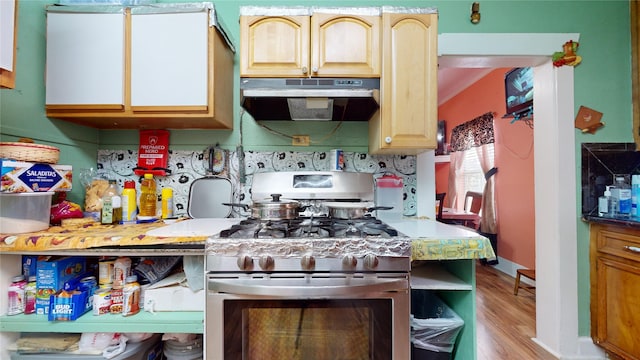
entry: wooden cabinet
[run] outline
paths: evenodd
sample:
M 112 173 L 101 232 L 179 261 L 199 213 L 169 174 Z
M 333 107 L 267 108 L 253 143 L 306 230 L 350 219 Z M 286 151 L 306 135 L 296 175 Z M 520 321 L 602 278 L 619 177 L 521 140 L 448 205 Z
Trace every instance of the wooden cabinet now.
M 381 77 L 380 104 L 379 114 L 374 116 L 369 123 L 369 152 L 373 154 L 388 153 L 414 154 L 437 147 L 436 135 L 437 131 L 437 13 L 413 13 L 409 14 L 395 13 L 382 13 L 382 41 L 383 65 Z
M 160 7 L 155 11 L 126 8 L 115 12 L 94 12 L 89 6 L 84 13 L 75 6 L 75 12 L 65 12 L 64 7 L 49 7 L 47 13 L 46 110 L 48 116 L 99 128 L 184 128 L 231 129 L 233 125 L 233 50 L 221 31 L 212 21 L 212 8 L 197 5 L 193 10 L 174 12 L 168 7 Z
M 614 358 L 631 359 L 640 359 L 640 302 L 640 229 L 614 225 L 591 223 L 590 247 L 591 281 L 591 336 L 596 344 L 602 347 Z
M 0 88 L 15 88 L 15 78 L 16 54 L 18 1 L 16 0 L 0 1 L 0 83 Z
M 241 50 L 240 77 L 379 77 L 381 68 L 380 51 L 380 16 L 337 14 L 315 12 L 310 16 L 254 16 L 244 15 L 240 17 Z

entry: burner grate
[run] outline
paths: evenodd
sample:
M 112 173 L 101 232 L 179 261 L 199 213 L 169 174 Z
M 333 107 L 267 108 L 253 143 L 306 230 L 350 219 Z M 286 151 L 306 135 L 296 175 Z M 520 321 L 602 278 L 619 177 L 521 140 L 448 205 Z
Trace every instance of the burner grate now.
M 341 237 L 363 237 L 367 236 L 388 237 L 393 237 L 398 236 L 398 232 L 394 229 L 378 219 L 369 216 L 357 219 L 337 219 L 326 217 L 315 217 L 278 220 L 264 220 L 253 218 L 249 218 L 241 221 L 240 223 L 220 232 L 220 237 L 227 238 L 318 238 Z

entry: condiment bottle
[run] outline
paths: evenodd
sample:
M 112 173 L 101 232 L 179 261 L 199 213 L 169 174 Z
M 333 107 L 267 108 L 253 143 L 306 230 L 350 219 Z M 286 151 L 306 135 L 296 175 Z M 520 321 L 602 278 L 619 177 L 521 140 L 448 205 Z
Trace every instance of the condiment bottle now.
M 137 198 L 135 186 L 135 182 L 131 180 L 127 180 L 124 184 L 124 188 L 122 192 L 122 223 L 126 223 L 135 222 L 136 217 L 137 213 L 137 207 L 136 200 Z
M 118 217 L 121 218 L 122 214 L 121 200 L 120 198 L 115 180 L 109 180 L 109 185 L 103 194 L 102 199 L 101 222 L 103 224 L 110 224 L 117 223 L 116 220 Z
M 12 278 L 12 282 L 8 289 L 8 306 L 7 315 L 15 315 L 23 313 L 25 308 L 25 289 L 26 283 L 24 275 L 17 275 Z
M 139 216 L 155 217 L 156 215 L 157 198 L 156 191 L 156 184 L 152 174 L 145 174 L 141 184 L 140 204 L 139 211 Z
M 163 219 L 169 218 L 173 217 L 174 212 L 173 207 L 173 188 L 163 188 L 161 192 L 162 216 Z
M 123 302 L 122 315 L 127 316 L 137 314 L 140 310 L 140 286 L 137 280 L 137 275 L 131 275 L 126 278 L 126 283 L 123 289 Z

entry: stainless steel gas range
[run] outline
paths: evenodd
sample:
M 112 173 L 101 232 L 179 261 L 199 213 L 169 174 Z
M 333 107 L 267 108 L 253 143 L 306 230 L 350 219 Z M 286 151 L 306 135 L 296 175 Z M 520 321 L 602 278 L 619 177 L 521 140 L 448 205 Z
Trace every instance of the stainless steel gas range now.
M 208 239 L 206 247 L 206 270 L 207 292 L 205 321 L 206 345 L 206 360 L 303 359 L 308 360 L 367 359 L 371 360 L 410 359 L 409 289 L 410 239 L 370 214 L 374 190 L 372 174 L 341 172 L 281 172 L 254 174 L 252 192 L 252 216 Z M 331 212 L 332 207 L 363 210 L 354 212 Z M 253 215 L 265 215 L 261 219 Z

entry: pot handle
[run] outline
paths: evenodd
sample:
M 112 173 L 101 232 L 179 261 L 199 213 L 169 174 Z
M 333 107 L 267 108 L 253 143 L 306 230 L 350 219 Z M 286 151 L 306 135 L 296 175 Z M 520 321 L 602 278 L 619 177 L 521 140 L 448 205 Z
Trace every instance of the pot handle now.
M 245 204 L 233 203 L 222 203 L 222 205 L 234 207 L 240 207 L 247 211 L 250 209 L 249 205 Z
M 390 206 L 374 206 L 376 207 L 367 208 L 367 212 L 370 212 L 376 210 L 390 210 L 394 208 Z

